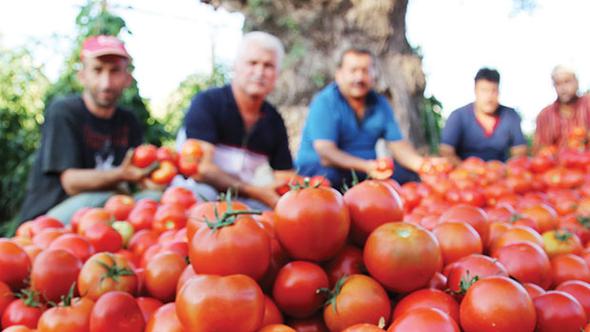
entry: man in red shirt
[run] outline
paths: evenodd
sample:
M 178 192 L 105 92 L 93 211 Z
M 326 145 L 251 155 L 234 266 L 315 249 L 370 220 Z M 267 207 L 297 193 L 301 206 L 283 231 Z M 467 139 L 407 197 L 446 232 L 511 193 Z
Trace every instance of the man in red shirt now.
M 567 137 L 574 128 L 580 127 L 587 130 L 590 129 L 590 97 L 588 94 L 580 96 L 578 93 L 579 84 L 575 72 L 567 66 L 560 65 L 555 67 L 552 73 L 552 79 L 557 95 L 557 100 L 553 103 L 542 110 L 537 117 L 536 124 L 536 130 L 534 140 L 535 152 L 544 147 L 553 145 L 559 148 L 564 147 L 567 143 Z

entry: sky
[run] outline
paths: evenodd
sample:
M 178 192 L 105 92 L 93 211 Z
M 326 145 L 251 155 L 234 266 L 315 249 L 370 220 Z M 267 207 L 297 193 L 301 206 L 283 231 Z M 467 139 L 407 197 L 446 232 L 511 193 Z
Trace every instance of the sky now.
M 408 39 L 413 46 L 419 46 L 423 55 L 423 67 L 427 80 L 426 95 L 433 95 L 443 103 L 445 115 L 473 100 L 473 77 L 479 68 L 485 66 L 496 68 L 501 73 L 500 98 L 502 104 L 516 108 L 523 117 L 523 129 L 527 132 L 534 130 L 534 120 L 540 109 L 556 99 L 550 78 L 551 69 L 557 64 L 564 63 L 573 66 L 578 72 L 581 90 L 590 90 L 590 27 L 586 18 L 590 10 L 590 0 L 537 0 L 537 8 L 531 12 L 514 12 L 513 0 L 410 0 L 406 19 Z M 152 108 L 156 111 L 164 106 L 167 97 L 186 76 L 197 72 L 206 73 L 211 67 L 213 53 L 220 63 L 230 65 L 240 38 L 243 19 L 242 15 L 221 10 L 216 11 L 196 0 L 110 0 L 111 9 L 125 20 L 132 33 L 123 37 L 134 60 L 136 77 L 142 96 L 151 100 Z M 0 4 L 0 47 L 13 48 L 36 42 L 34 49 L 35 60 L 42 65 L 50 79 L 56 79 L 75 34 L 75 17 L 85 0 L 18 0 Z

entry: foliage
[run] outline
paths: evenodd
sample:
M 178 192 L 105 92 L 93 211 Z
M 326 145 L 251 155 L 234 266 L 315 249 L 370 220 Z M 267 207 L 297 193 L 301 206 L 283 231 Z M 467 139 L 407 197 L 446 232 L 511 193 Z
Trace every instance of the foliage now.
M 440 101 L 433 96 L 428 97 L 424 97 L 420 105 L 422 117 L 422 123 L 425 130 L 426 141 L 428 144 L 431 153 L 438 153 L 438 149 L 440 141 L 441 130 L 443 125 L 442 113 L 442 105 Z
M 192 74 L 182 81 L 179 86 L 168 98 L 165 108 L 164 127 L 167 132 L 176 134 L 181 126 L 187 109 L 193 96 L 201 91 L 213 86 L 220 86 L 226 84 L 229 80 L 228 69 L 221 65 L 215 65 L 211 73 L 207 75 L 201 74 Z
M 120 17 L 108 11 L 105 1 L 90 0 L 81 9 L 76 19 L 77 35 L 72 52 L 65 62 L 61 75 L 55 84 L 52 85 L 45 99 L 48 102 L 57 96 L 61 96 L 78 93 L 82 91 L 82 87 L 78 82 L 76 78 L 76 73 L 80 67 L 79 58 L 82 43 L 89 36 L 101 34 L 119 36 L 123 32 L 131 33 L 127 28 L 124 20 Z M 161 145 L 162 140 L 170 139 L 173 136 L 164 129 L 164 125 L 150 115 L 145 103 L 141 97 L 137 86 L 137 82 L 133 80 L 132 85 L 124 92 L 120 102 L 122 106 L 133 111 L 143 126 L 144 134 L 146 141 L 157 145 Z
M 18 211 L 25 194 L 26 181 L 32 163 L 33 155 L 40 141 L 39 125 L 42 121 L 42 115 L 44 106 L 43 97 L 47 90 L 49 83 L 39 67 L 34 66 L 31 56 L 26 50 L 0 50 L 0 149 L 4 160 L 0 164 L 0 224 L 4 231 L 11 231 L 7 227 L 9 221 Z M 0 229 L 0 234 L 4 233 Z

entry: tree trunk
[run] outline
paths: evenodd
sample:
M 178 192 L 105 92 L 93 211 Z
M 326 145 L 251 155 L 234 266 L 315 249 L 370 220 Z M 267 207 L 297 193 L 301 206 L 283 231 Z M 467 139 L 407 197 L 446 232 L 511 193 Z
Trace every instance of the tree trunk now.
M 342 51 L 351 46 L 362 47 L 371 50 L 377 57 L 378 76 L 376 90 L 389 97 L 402 132 L 419 148 L 426 147 L 425 135 L 419 106 L 423 96 L 425 79 L 421 66 L 421 59 L 410 46 L 406 38 L 405 19 L 408 0 L 240 0 L 202 0 L 215 6 L 222 6 L 231 11 L 240 11 L 246 16 L 245 31 L 260 30 L 269 32 L 280 38 L 285 45 L 287 51 L 281 75 L 271 99 L 279 108 L 289 129 L 293 147 L 298 145 L 301 125 L 306 115 L 307 106 L 313 94 L 332 81 L 338 58 Z

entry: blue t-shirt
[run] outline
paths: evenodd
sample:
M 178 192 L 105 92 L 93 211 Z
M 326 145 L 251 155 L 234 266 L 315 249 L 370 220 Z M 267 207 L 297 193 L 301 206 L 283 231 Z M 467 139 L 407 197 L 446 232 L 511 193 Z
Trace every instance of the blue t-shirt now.
M 272 168 L 276 170 L 287 170 L 293 168 L 291 154 L 289 149 L 287 132 L 281 116 L 271 104 L 264 102 L 261 108 L 262 115 L 248 132 L 245 127 L 230 86 L 212 88 L 196 95 L 193 99 L 184 120 L 184 126 L 187 138 L 194 138 L 206 141 L 216 145 L 223 145 L 243 149 L 266 156 Z
M 387 100 L 372 90 L 367 97 L 367 106 L 363 120 L 358 120 L 355 113 L 339 90 L 335 83 L 331 83 L 317 94 L 311 102 L 308 116 L 303 131 L 300 148 L 296 160 L 298 173 L 306 176 L 321 175 L 326 176 L 335 186 L 339 186 L 350 178 L 351 171 L 329 167 L 325 167 L 320 164 L 320 159 L 313 146 L 314 140 L 328 140 L 334 142 L 339 149 L 357 157 L 365 159 L 376 159 L 375 145 L 378 139 L 383 138 L 387 141 L 396 141 L 403 138 L 393 115 L 393 111 Z
M 447 120 L 442 133 L 441 143 L 449 145 L 455 148 L 456 153 L 462 160 L 472 156 L 478 157 L 484 160 L 495 160 L 506 161 L 509 157 L 510 148 L 513 147 L 526 144 L 520 125 L 521 120 L 519 116 L 513 109 L 500 105 L 497 111 L 498 121 L 495 128 L 491 134 L 487 135 L 475 116 L 473 102 L 454 111 Z

